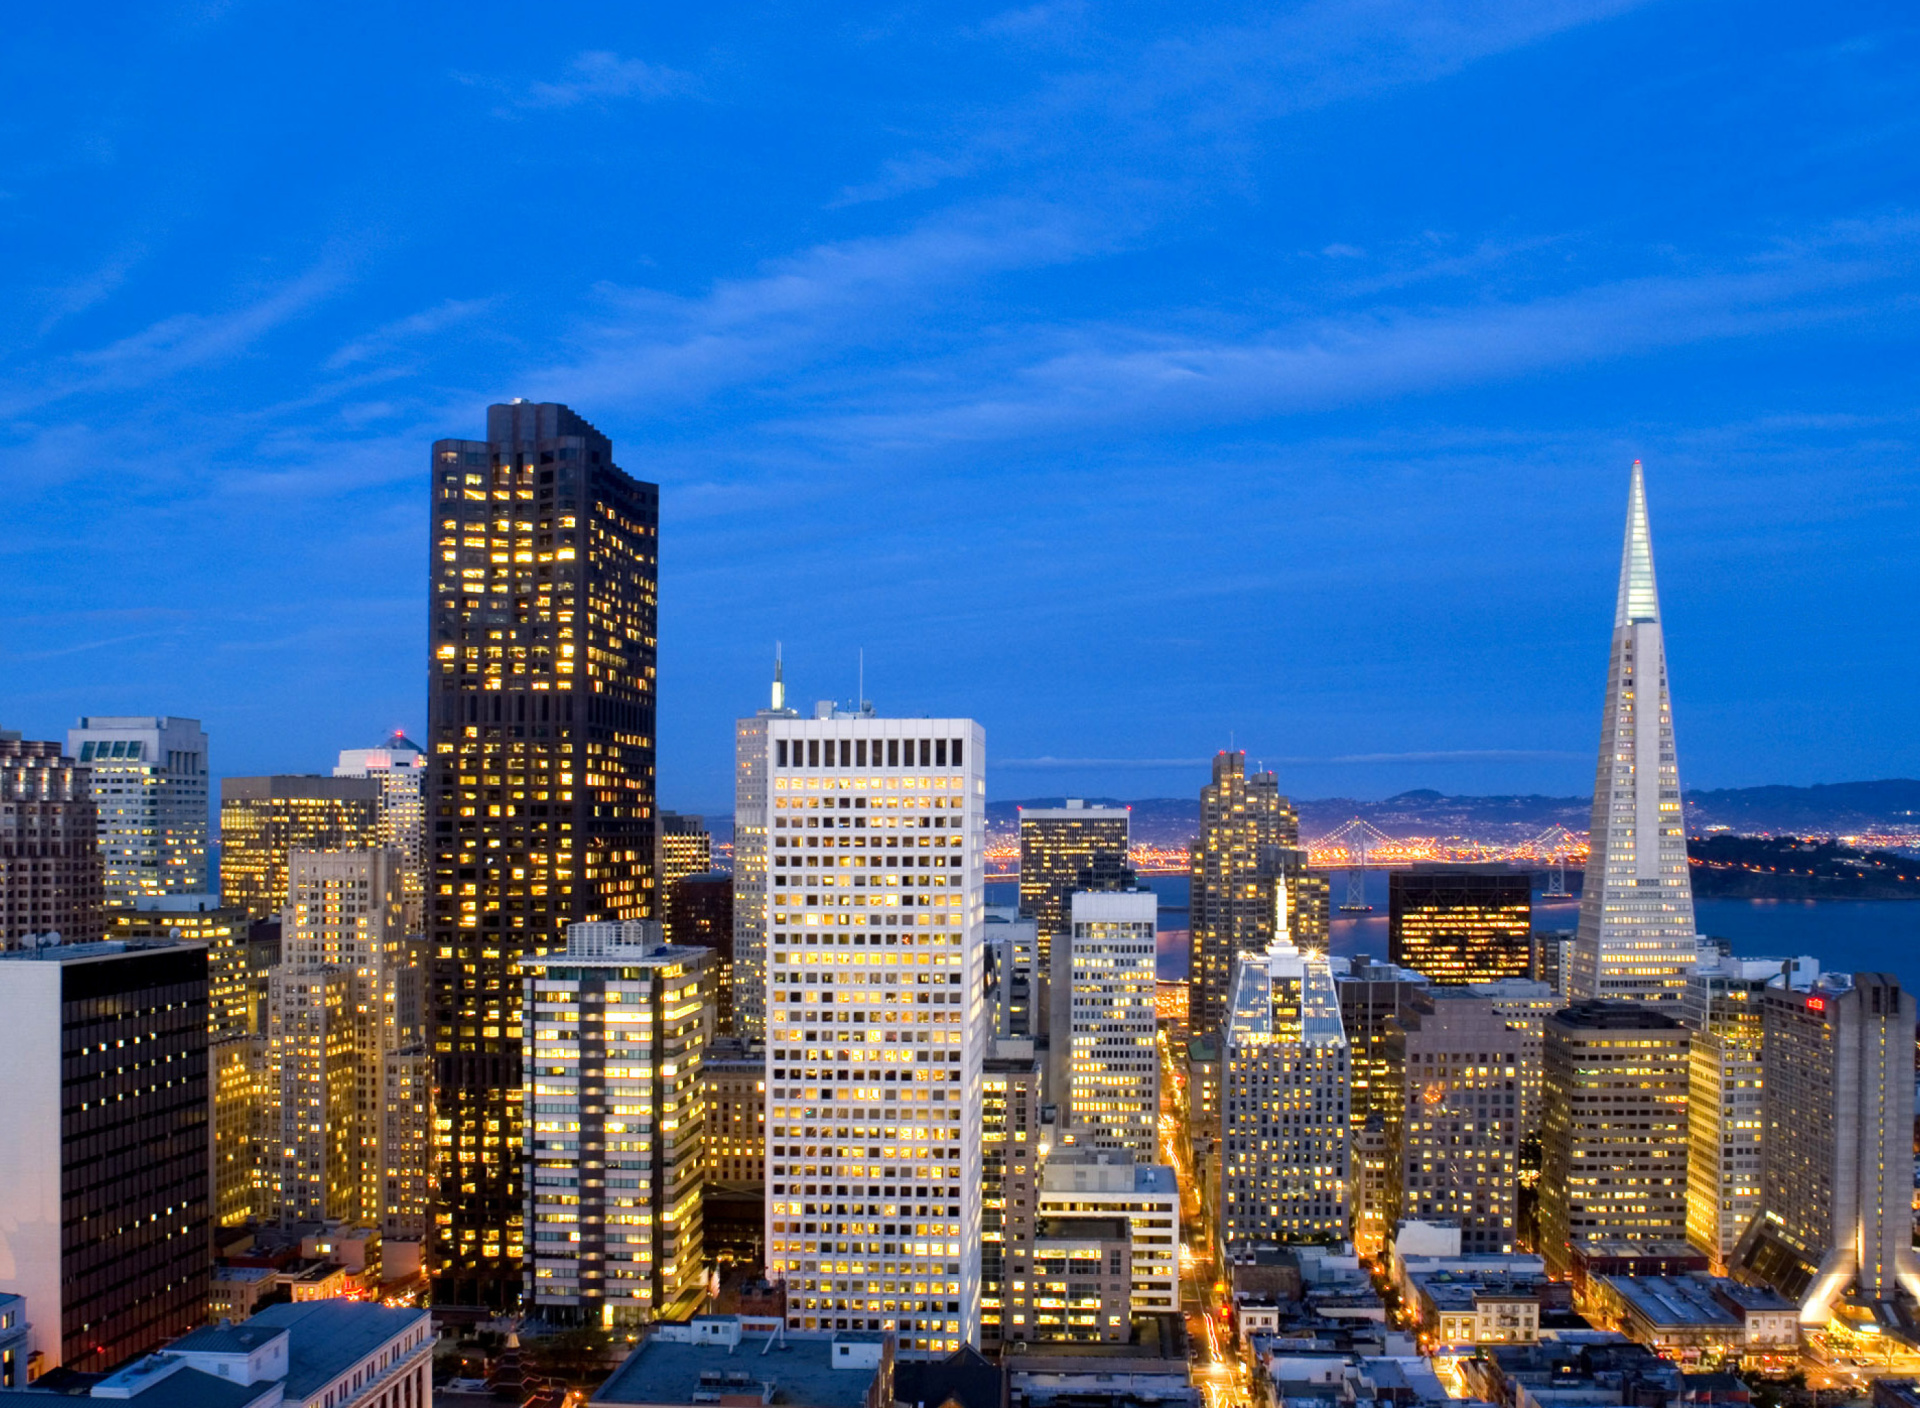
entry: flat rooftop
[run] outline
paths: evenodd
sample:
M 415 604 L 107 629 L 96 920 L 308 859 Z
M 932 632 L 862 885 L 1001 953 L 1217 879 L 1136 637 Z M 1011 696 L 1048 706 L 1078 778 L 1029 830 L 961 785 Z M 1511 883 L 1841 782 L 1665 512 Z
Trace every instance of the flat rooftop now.
M 335 1299 L 298 1303 L 284 1303 L 263 1308 L 238 1328 L 290 1331 L 286 1390 L 289 1398 L 309 1398 L 349 1368 L 366 1358 L 419 1321 L 431 1320 L 428 1310 L 391 1308 L 363 1302 Z
M 593 1404 L 672 1404 L 719 1403 L 721 1396 L 751 1395 L 751 1401 L 800 1408 L 861 1408 L 876 1371 L 870 1366 L 835 1368 L 832 1361 L 835 1340 L 755 1335 L 742 1336 L 738 1345 L 675 1342 L 652 1337 L 636 1348 L 591 1398 Z M 867 1337 L 848 1335 L 843 1339 L 864 1341 Z

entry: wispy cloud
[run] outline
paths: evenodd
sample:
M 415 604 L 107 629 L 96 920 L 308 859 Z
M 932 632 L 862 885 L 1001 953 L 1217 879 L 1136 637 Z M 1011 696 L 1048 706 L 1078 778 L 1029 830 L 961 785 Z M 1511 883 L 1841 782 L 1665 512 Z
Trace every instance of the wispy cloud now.
M 576 55 L 562 78 L 521 83 L 506 79 L 461 73 L 453 75 L 457 81 L 494 90 L 505 98 L 505 108 L 495 110 L 500 116 L 512 111 L 554 110 L 626 100 L 652 101 L 689 94 L 696 86 L 694 75 L 636 58 L 624 58 L 613 51 L 589 50 Z
M 345 344 L 328 357 L 324 365 L 327 370 L 338 370 L 385 355 L 418 339 L 429 337 L 477 317 L 496 304 L 495 298 L 448 300 L 440 304 L 386 324 Z

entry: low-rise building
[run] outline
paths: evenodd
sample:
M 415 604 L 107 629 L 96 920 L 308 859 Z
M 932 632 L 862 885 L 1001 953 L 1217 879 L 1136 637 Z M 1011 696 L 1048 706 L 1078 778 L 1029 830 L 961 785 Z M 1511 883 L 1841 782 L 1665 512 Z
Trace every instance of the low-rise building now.
M 779 1405 L 783 1408 L 892 1408 L 895 1337 L 891 1332 L 813 1332 L 784 1330 L 778 1321 L 737 1316 L 696 1316 L 687 1322 L 659 1324 L 594 1394 L 591 1403 L 634 1408 L 691 1408 L 695 1405 Z
M 1705 1276 L 1599 1276 L 1590 1281 L 1588 1298 L 1594 1314 L 1630 1338 L 1660 1352 L 1688 1359 L 1734 1358 L 1796 1348 L 1799 1341 L 1798 1306 L 1768 1288 L 1738 1285 L 1724 1278 Z
M 1129 1221 L 1133 1237 L 1131 1259 L 1134 1313 L 1176 1313 L 1179 1306 L 1179 1192 L 1173 1167 L 1135 1163 L 1124 1155 L 1055 1150 L 1045 1163 L 1038 1198 L 1041 1217 L 1122 1216 Z
M 217 1320 L 243 1321 L 253 1315 L 262 1303 L 278 1291 L 278 1273 L 272 1267 L 219 1265 L 213 1268 L 208 1297 L 208 1315 Z
M 0 1388 L 14 1388 L 26 1386 L 35 1369 L 30 1342 L 31 1325 L 26 1316 L 26 1303 L 24 1297 L 13 1294 L 0 1294 Z
M 1466 1273 L 1439 1271 L 1410 1278 L 1414 1293 L 1407 1303 L 1415 1317 L 1424 1345 L 1430 1348 L 1535 1343 L 1539 1339 L 1540 1317 L 1546 1286 L 1545 1277 L 1519 1277 L 1498 1273 Z

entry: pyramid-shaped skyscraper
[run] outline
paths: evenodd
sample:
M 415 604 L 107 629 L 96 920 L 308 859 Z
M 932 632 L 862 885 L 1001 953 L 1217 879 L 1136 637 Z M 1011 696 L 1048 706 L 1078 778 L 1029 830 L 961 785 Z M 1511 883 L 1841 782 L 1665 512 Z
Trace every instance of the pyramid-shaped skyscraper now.
M 1573 997 L 1679 1002 L 1696 959 L 1697 946 L 1671 704 L 1642 466 L 1634 461 L 1591 821 L 1590 848 L 1571 978 Z

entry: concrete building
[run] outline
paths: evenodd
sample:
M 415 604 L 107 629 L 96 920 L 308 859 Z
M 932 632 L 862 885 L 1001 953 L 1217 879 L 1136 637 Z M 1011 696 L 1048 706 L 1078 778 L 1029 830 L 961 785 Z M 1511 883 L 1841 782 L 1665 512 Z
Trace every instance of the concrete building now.
M 1798 1349 L 1800 1334 L 1796 1305 L 1766 1288 L 1742 1286 L 1723 1278 L 1699 1276 L 1608 1276 L 1596 1277 L 1587 1300 L 1592 1317 L 1639 1343 L 1671 1357 L 1733 1358 Z
M 131 902 L 138 895 L 201 894 L 207 890 L 209 794 L 208 738 L 197 719 L 165 716 L 87 716 L 68 732 L 66 755 L 90 770 L 105 898 L 108 908 Z
M 428 759 L 424 750 L 397 730 L 378 748 L 340 750 L 333 776 L 375 779 L 380 784 L 379 817 L 373 844 L 399 852 L 402 862 L 402 927 L 408 935 L 424 931 L 426 858 L 426 818 L 425 785 Z
M 779 1324 L 761 1316 L 697 1316 L 684 1323 L 657 1326 L 593 1395 L 592 1403 L 627 1408 L 686 1408 L 739 1401 L 793 1408 L 893 1408 L 895 1337 L 887 1332 L 785 1331 L 778 1341 L 779 1351 L 762 1353 Z
M 763 1044 L 766 1038 L 767 993 L 767 946 L 770 929 L 769 870 L 772 805 L 772 748 L 769 730 L 772 720 L 798 718 L 797 711 L 787 707 L 781 662 L 777 653 L 769 707 L 735 722 L 735 805 L 733 823 L 734 942 L 732 947 L 734 1031 L 750 1042 Z
M 772 788 L 770 860 L 766 896 L 751 907 L 767 914 L 769 1111 L 768 1273 L 787 1287 L 788 1329 L 897 1330 L 904 1355 L 948 1354 L 979 1337 L 981 1230 L 981 1072 L 992 1034 L 981 931 L 984 828 L 983 730 L 964 719 L 890 719 L 822 704 L 813 719 L 770 717 L 764 721 Z
M 1331 961 L 1343 1030 L 1347 1038 L 1350 1079 L 1350 1160 L 1355 1245 L 1365 1256 L 1379 1253 L 1394 1222 L 1389 1173 L 1388 1126 L 1403 1098 L 1403 1080 L 1389 1036 L 1412 1010 L 1428 984 L 1423 974 L 1389 964 L 1375 963 L 1365 957 Z
M 1464 990 L 1468 995 L 1488 999 L 1518 1040 L 1520 1081 L 1520 1131 L 1523 1142 L 1539 1134 L 1543 1075 L 1544 1020 L 1565 1005 L 1548 983 L 1528 978 L 1510 978 L 1495 982 L 1468 984 Z
M 1631 474 L 1628 511 L 1590 829 L 1590 846 L 1570 983 L 1573 999 L 1681 1001 L 1697 950 L 1671 703 L 1642 468 L 1635 460 Z
M 101 938 L 106 923 L 97 812 L 89 769 L 79 765 L 54 742 L 24 741 L 17 732 L 0 731 L 0 949 L 16 949 L 39 937 L 56 934 L 66 942 L 90 942 Z
M 1029 1298 L 1031 1323 L 1025 1337 L 1031 1341 L 1125 1343 L 1130 1339 L 1133 1292 L 1131 1225 L 1125 1217 L 1078 1217 L 1041 1218 L 1033 1237 Z
M 996 1039 L 1029 1039 L 1044 1033 L 1047 1015 L 1037 1012 L 1034 1004 L 1045 996 L 1047 987 L 1036 967 L 1039 948 L 1037 921 L 1020 917 L 1016 906 L 985 906 L 983 935 L 989 966 L 989 985 Z
M 582 1324 L 625 1327 L 658 1318 L 704 1284 L 702 1209 L 704 1175 L 702 1062 L 712 1029 L 705 985 L 709 952 L 664 944 L 657 922 L 571 924 L 564 951 L 524 958 L 525 1068 L 523 1161 L 529 1243 L 524 1300 L 543 1316 Z
M 399 1309 L 345 1300 L 270 1305 L 242 1323 L 199 1327 L 93 1385 L 90 1398 L 130 1401 L 138 1408 L 431 1408 L 433 1334 L 430 1311 Z
M 1401 1073 L 1402 1089 L 1387 1125 L 1391 1216 L 1448 1219 L 1460 1226 L 1463 1251 L 1508 1254 L 1515 1249 L 1521 1087 L 1519 1036 L 1489 999 L 1454 988 L 1436 988 L 1403 1016 L 1388 1039 L 1390 1064 Z
M 207 953 L 198 945 L 100 943 L 0 953 L 0 1028 L 9 1036 L 9 1075 L 0 1092 L 0 1188 L 6 1189 L 0 1225 L 0 1291 L 25 1297 L 31 1313 L 33 1350 L 43 1366 L 98 1372 L 157 1347 L 201 1322 L 206 1312 L 210 1259 Z
M 1549 1293 L 1544 1277 L 1515 1276 L 1498 1272 L 1466 1273 L 1439 1270 L 1411 1277 L 1412 1295 L 1408 1298 L 1423 1344 L 1439 1349 L 1462 1349 L 1495 1344 L 1530 1344 L 1538 1342 L 1542 1309 Z
M 31 1325 L 26 1316 L 26 1303 L 24 1297 L 12 1294 L 0 1294 L 0 1388 L 25 1388 L 39 1366 L 33 1355 L 31 1343 Z
M 667 932 L 672 942 L 684 946 L 708 948 L 712 954 L 710 981 L 714 1000 L 716 1031 L 734 1033 L 734 877 L 723 872 L 701 871 L 672 879 L 667 892 Z
M 1159 1103 L 1159 1063 L 1155 1040 L 1156 934 L 1158 897 L 1149 889 L 1107 892 L 1075 892 L 1070 898 L 1069 931 L 1056 937 L 1052 951 L 1054 970 L 1048 990 L 1057 1010 L 1049 1036 L 1055 1068 L 1051 1086 L 1061 1107 L 1061 1142 L 1070 1146 L 1129 1153 L 1143 1163 L 1156 1158 Z
M 656 870 L 659 890 L 664 895 L 670 893 L 673 883 L 683 877 L 712 870 L 712 838 L 700 816 L 662 810 L 657 815 L 656 848 Z M 670 940 L 677 943 L 684 941 L 669 935 Z
M 717 1038 L 703 1055 L 701 1070 L 705 1180 L 709 1190 L 718 1185 L 762 1194 L 765 1188 L 766 1064 L 764 1051 L 747 1046 L 737 1038 Z
M 1577 936 L 1571 932 L 1535 933 L 1532 940 L 1532 960 L 1528 976 L 1547 985 L 1563 1003 L 1572 999 L 1573 952 Z
M 390 1204 L 388 1138 L 400 1115 L 398 1092 L 389 1090 L 390 1058 L 419 1041 L 419 1033 L 401 1019 L 407 991 L 420 985 L 419 956 L 404 934 L 404 858 L 394 849 L 335 852 L 296 850 L 288 858 L 288 903 L 282 914 L 282 957 L 270 975 L 266 1053 L 265 1201 L 260 1216 L 283 1221 L 336 1221 L 383 1225 Z M 400 1139 L 401 1147 L 416 1149 L 425 1137 L 425 1111 L 416 1137 Z
M 1539 1249 L 1556 1277 L 1572 1275 L 1582 1242 L 1686 1243 L 1687 1123 L 1690 1034 L 1676 1019 L 1644 1002 L 1588 1002 L 1557 1012 L 1545 1022 L 1541 1176 L 1539 1186 Z
M 1124 807 L 1087 806 L 1082 799 L 1068 799 L 1061 808 L 1019 808 L 1020 880 L 1019 916 L 1035 922 L 1037 940 L 1035 962 L 1037 1017 L 1042 1024 L 1033 1034 L 1047 1034 L 1055 1005 L 1047 989 L 1054 979 L 1053 940 L 1069 931 L 1071 896 L 1077 891 L 1106 891 L 1133 888 L 1134 874 L 1129 864 L 1130 810 Z
M 1761 1214 L 1743 1234 L 1731 1258 L 1741 1279 L 1770 1285 L 1798 1304 L 1803 1325 L 1825 1326 L 1836 1303 L 1849 1296 L 1868 1301 L 1891 1298 L 1898 1289 L 1920 1300 L 1920 1266 L 1912 1247 L 1915 998 L 1891 974 L 1826 974 L 1807 992 L 1771 986 L 1762 994 L 1764 1075 Z
M 1305 954 L 1281 937 L 1261 955 L 1242 955 L 1237 964 L 1223 1052 L 1219 1219 L 1226 1257 L 1235 1260 L 1263 1244 L 1336 1242 L 1347 1238 L 1350 1210 L 1349 1048 L 1327 959 Z
M 1126 1162 L 1125 1157 L 1089 1151 L 1055 1151 L 1043 1155 L 1037 1214 L 1041 1219 L 1085 1216 L 1126 1218 L 1132 1233 L 1131 1269 L 1134 1313 L 1146 1315 L 1175 1314 L 1179 1307 L 1179 1192 L 1173 1167 Z
M 1434 985 L 1453 985 L 1529 977 L 1531 959 L 1531 874 L 1504 866 L 1423 863 L 1389 873 L 1389 961 L 1424 974 Z
M 1684 1017 L 1693 1032 L 1689 1100 L 1688 1239 L 1709 1257 L 1714 1274 L 1725 1274 L 1737 1240 L 1760 1211 L 1763 1132 L 1762 1001 L 1768 982 L 1781 977 L 1781 963 L 1717 958 L 1713 963 L 1701 962 L 1690 979 Z
M 1011 1294 L 1010 1281 L 1020 1278 L 1024 1292 L 1031 1267 L 1042 1163 L 1050 1152 L 1050 1125 L 1044 1121 L 1044 1071 L 1030 1038 L 998 1040 L 982 1068 L 982 1348 L 1028 1338 L 1033 1326 L 1033 1308 Z
M 242 910 L 254 919 L 277 918 L 288 900 L 289 858 L 296 851 L 360 851 L 381 846 L 383 783 L 374 777 L 265 776 L 221 779 L 221 897 L 224 905 Z
M 1234 962 L 1239 955 L 1263 953 L 1276 935 L 1275 916 L 1282 911 L 1275 890 L 1284 890 L 1291 939 L 1304 950 L 1325 951 L 1331 929 L 1327 880 L 1307 869 L 1307 853 L 1300 847 L 1297 815 L 1279 789 L 1273 772 L 1246 774 L 1244 751 L 1222 752 L 1214 758 L 1211 782 L 1201 790 L 1201 831 L 1190 848 L 1191 995 L 1189 1024 L 1196 1035 L 1217 1035 L 1225 1025 Z

